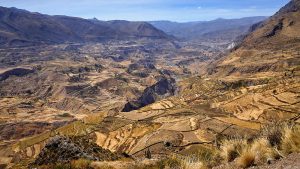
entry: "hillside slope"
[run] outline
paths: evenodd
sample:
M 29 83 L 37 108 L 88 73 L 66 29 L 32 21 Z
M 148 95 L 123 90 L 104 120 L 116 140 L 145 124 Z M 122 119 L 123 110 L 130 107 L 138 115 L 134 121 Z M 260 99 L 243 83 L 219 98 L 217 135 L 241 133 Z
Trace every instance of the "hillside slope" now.
M 14 8 L 10 8 L 0 7 L 0 45 L 9 46 L 18 46 L 38 44 L 50 44 L 70 42 L 97 42 L 105 40 L 116 39 L 141 38 L 146 38 L 167 39 L 168 37 L 165 33 L 157 29 L 151 25 L 145 22 L 112 21 L 107 22 L 95 20 L 88 20 L 80 18 L 61 16 L 52 16 L 29 12 L 27 11 Z
M 258 77 L 275 76 L 292 73 L 299 69 L 300 59 L 300 24 L 299 20 L 300 14 L 300 0 L 293 0 L 273 16 L 266 21 L 258 25 L 254 29 L 241 43 L 232 53 L 218 61 L 210 71 L 211 74 L 215 74 L 219 77 L 229 76 L 236 77 L 243 77 L 247 76 L 252 77 Z

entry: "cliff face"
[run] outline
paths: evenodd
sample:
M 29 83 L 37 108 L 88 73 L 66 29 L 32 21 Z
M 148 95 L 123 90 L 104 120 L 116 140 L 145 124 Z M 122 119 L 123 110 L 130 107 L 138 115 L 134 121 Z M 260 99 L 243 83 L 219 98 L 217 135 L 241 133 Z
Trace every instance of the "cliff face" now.
M 161 99 L 165 97 L 174 95 L 176 90 L 175 81 L 176 80 L 172 79 L 163 78 L 155 84 L 145 89 L 144 92 L 141 97 L 139 97 L 136 101 L 128 102 L 124 107 L 122 111 L 124 112 L 128 112 L 134 110 L 136 110 L 142 107 L 146 106 L 155 102 L 156 101 Z

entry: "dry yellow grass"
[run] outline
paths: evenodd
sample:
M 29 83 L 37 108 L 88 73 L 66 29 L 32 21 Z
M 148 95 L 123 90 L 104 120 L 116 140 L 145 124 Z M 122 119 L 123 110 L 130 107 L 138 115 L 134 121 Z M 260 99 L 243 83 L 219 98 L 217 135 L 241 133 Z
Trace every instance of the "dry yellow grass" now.
M 171 168 L 186 169 L 205 169 L 207 168 L 204 161 L 203 160 L 198 158 L 200 156 L 188 156 L 184 157 L 176 155 L 173 155 L 172 157 L 164 161 L 164 165 L 160 165 L 167 168 Z
M 263 164 L 268 162 L 268 161 L 276 159 L 278 156 L 277 152 L 275 150 L 270 144 L 269 140 L 265 139 L 266 138 L 261 138 L 259 139 L 254 141 L 251 146 L 250 151 L 252 151 L 255 155 L 255 164 Z
M 181 169 L 205 169 L 207 168 L 204 164 L 203 162 L 195 160 L 192 158 L 187 158 L 183 160 L 182 159 L 181 165 Z
M 91 161 L 83 159 L 79 159 L 77 160 L 71 161 L 71 168 L 74 169 L 86 169 L 90 167 Z
M 300 152 L 300 126 L 298 125 L 296 126 L 285 126 L 283 130 L 282 141 L 281 149 L 285 154 L 289 154 L 295 152 Z
M 300 125 L 277 124 L 276 127 L 269 126 L 265 128 L 260 138 L 254 139 L 251 143 L 247 143 L 246 139 L 241 139 L 225 140 L 221 143 L 220 152 L 219 152 L 221 156 L 226 162 L 230 162 L 235 160 L 237 165 L 240 167 L 245 168 L 255 165 L 262 165 L 268 163 L 285 155 L 296 152 L 299 153 L 300 151 Z
M 255 164 L 255 160 L 256 156 L 255 152 L 253 151 L 249 148 L 245 148 L 237 160 L 237 165 L 242 168 L 246 168 L 254 165 Z
M 237 158 L 241 152 L 242 152 L 243 148 L 247 146 L 247 142 L 243 139 L 235 139 L 231 140 L 226 140 L 221 143 L 220 151 L 220 155 L 226 162 L 230 162 Z
M 242 151 L 237 159 L 237 164 L 239 167 L 246 168 L 255 165 L 261 165 L 266 163 L 275 159 L 278 155 L 273 147 L 270 145 L 269 140 L 268 140 L 264 138 L 260 138 L 256 140 L 254 140 L 252 144 L 244 145 L 246 146 L 242 148 Z

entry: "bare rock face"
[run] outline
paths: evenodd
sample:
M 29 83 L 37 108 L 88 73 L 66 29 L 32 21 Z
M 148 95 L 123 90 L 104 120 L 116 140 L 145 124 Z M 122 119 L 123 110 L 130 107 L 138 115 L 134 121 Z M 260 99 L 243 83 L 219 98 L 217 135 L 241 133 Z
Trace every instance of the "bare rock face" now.
M 283 29 L 283 20 L 282 20 L 277 24 L 273 27 L 273 29 L 265 36 L 267 37 L 271 37 L 275 35 L 277 35 L 275 34 Z
M 155 84 L 145 89 L 144 92 L 141 97 L 139 97 L 136 101 L 130 102 L 127 103 L 124 107 L 122 111 L 124 112 L 128 112 L 134 110 L 136 110 L 142 107 L 146 106 L 155 102 L 156 101 L 165 97 L 174 95 L 176 91 L 175 80 L 171 78 L 163 78 Z
M 34 163 L 34 165 L 39 165 L 48 164 L 69 162 L 72 160 L 80 159 L 84 159 L 98 161 L 103 161 L 108 160 L 110 161 L 119 159 L 122 156 L 120 155 L 112 152 L 108 150 L 103 149 L 96 144 L 89 141 L 88 139 L 79 137 L 71 138 L 63 136 L 56 136 L 49 141 L 41 152 L 36 159 Z

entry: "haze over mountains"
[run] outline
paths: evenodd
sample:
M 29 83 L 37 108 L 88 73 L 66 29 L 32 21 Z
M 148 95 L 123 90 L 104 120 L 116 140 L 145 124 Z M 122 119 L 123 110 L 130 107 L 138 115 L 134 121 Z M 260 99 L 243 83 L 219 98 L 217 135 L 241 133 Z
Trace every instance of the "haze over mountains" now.
M 220 19 L 204 22 L 197 22 L 179 23 L 167 21 L 139 22 L 133 22 L 117 20 L 113 21 L 100 21 L 96 19 L 87 20 L 87 19 L 63 16 L 52 16 L 40 14 L 14 8 L 10 8 L 0 7 L 0 26 L 1 30 L 0 35 L 0 45 L 13 46 L 17 46 L 39 44 L 44 44 L 90 42 L 98 42 L 106 40 L 137 38 L 146 38 L 167 39 L 176 38 L 180 39 L 193 40 L 231 42 L 248 31 L 250 26 L 267 18 L 265 17 L 253 17 L 237 19 Z
M 267 17 L 261 16 L 255 17 L 250 17 L 238 19 L 222 19 L 222 18 L 210 21 L 206 21 L 190 22 L 182 23 L 167 21 L 153 21 L 148 23 L 150 23 L 159 29 L 160 29 L 169 34 L 182 39 L 189 40 L 221 40 L 232 41 L 242 34 L 246 34 L 250 27 L 254 24 L 267 19 Z

